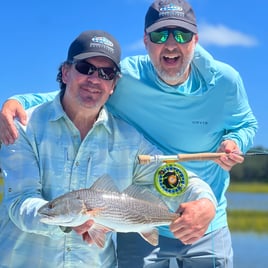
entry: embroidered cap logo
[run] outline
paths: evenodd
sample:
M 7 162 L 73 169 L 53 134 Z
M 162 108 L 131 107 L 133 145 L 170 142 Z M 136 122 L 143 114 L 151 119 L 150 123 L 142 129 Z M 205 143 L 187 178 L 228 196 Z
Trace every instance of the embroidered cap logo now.
M 159 12 L 159 17 L 184 17 L 185 15 L 182 7 L 174 5 L 172 3 L 168 5 L 164 5 L 160 7 Z
M 98 47 L 103 48 L 112 53 L 114 53 L 114 46 L 112 42 L 108 39 L 105 37 L 95 36 L 91 39 L 92 41 L 90 45 L 92 47 Z

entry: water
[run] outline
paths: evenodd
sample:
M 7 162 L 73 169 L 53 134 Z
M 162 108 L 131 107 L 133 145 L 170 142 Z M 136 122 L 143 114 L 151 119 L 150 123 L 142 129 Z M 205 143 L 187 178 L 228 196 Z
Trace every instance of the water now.
M 268 211 L 268 194 L 254 193 L 248 193 L 232 192 L 228 192 L 227 191 L 226 196 L 228 203 L 228 209 L 233 210 L 253 210 L 264 211 Z
M 262 235 L 254 233 L 232 233 L 232 241 L 234 253 L 234 268 L 264 268 L 268 267 L 268 234 Z
M 241 232 L 232 233 L 232 241 L 234 253 L 234 268 L 264 268 L 268 267 L 268 234 L 259 234 L 251 232 L 239 233 Z M 268 211 L 268 194 L 244 193 L 228 192 L 226 195 L 228 203 L 228 209 L 233 210 L 247 210 Z

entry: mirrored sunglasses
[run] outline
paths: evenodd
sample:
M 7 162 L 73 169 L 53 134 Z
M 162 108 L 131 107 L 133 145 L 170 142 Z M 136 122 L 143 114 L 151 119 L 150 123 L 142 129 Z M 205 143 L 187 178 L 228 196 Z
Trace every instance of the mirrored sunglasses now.
M 148 33 L 150 38 L 151 42 L 158 44 L 162 44 L 166 42 L 167 41 L 170 34 L 171 33 L 172 33 L 174 38 L 179 44 L 183 44 L 187 43 L 191 41 L 193 37 L 193 33 L 188 31 L 183 31 L 182 29 L 170 28 L 165 28 L 157 31 L 155 31 Z

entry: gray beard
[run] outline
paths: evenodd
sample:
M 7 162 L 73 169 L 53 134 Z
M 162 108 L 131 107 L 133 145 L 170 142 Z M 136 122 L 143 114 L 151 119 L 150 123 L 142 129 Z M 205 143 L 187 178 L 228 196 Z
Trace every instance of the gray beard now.
M 188 69 L 192 60 L 194 55 L 194 50 L 186 59 L 185 57 L 185 61 L 184 61 L 180 71 L 175 74 L 177 75 L 170 75 L 160 68 L 161 67 L 157 68 L 156 67 L 156 71 L 158 75 L 161 79 L 162 80 L 168 84 L 174 84 L 174 82 L 181 81 L 185 73 Z

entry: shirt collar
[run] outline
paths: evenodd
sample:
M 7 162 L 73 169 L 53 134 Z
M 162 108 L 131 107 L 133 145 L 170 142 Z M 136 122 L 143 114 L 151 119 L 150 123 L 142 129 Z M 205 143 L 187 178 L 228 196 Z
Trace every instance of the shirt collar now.
M 52 121 L 56 121 L 60 119 L 61 118 L 68 117 L 63 109 L 60 99 L 60 93 L 59 93 L 52 102 L 52 107 L 49 120 Z M 97 126 L 98 125 L 103 125 L 110 134 L 112 133 L 112 126 L 110 118 L 111 115 L 108 112 L 106 107 L 104 105 L 100 111 L 100 112 L 96 121 L 93 127 L 93 128 Z

